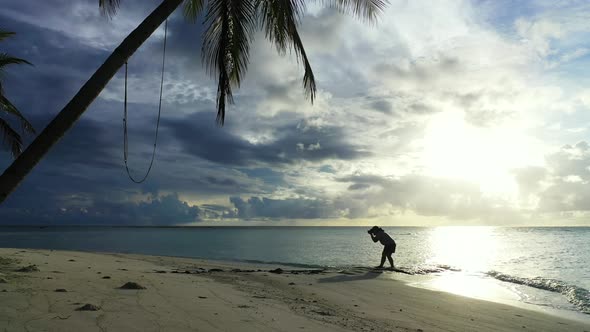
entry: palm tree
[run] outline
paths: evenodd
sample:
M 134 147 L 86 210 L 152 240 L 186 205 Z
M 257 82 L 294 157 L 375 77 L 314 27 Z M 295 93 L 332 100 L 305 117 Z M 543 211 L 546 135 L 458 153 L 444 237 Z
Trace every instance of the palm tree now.
M 0 118 L 0 134 L 3 137 L 2 141 L 5 148 L 11 152 L 14 159 L 22 152 L 22 140 L 20 134 L 10 126 L 9 122 L 1 117 Z M 35 133 L 32 126 L 24 117 L 5 95 L 2 82 L 0 81 L 0 115 L 9 115 L 16 118 L 20 123 L 23 132 Z M 12 64 L 31 64 L 26 60 L 14 57 L 6 53 L 0 53 L 0 79 L 1 79 L 5 67 Z M 0 31 L 0 41 L 5 39 L 14 35 L 14 32 Z
M 316 92 L 316 85 L 313 73 L 297 29 L 305 10 L 305 0 L 164 0 L 135 30 L 133 30 L 98 69 L 64 108 L 0 177 L 0 202 L 1 204 L 38 162 L 65 133 L 83 113 L 125 62 L 170 15 L 184 2 L 184 13 L 187 18 L 194 21 L 204 13 L 204 22 L 207 26 L 202 47 L 202 59 L 210 74 L 218 76 L 217 101 L 217 120 L 220 125 L 224 124 L 226 103 L 233 103 L 232 89 L 238 87 L 246 71 L 249 60 L 249 48 L 254 33 L 258 28 L 262 28 L 270 42 L 274 43 L 279 53 L 283 54 L 290 48 L 304 64 L 303 86 L 312 103 Z M 384 8 L 387 0 L 323 0 L 326 4 L 370 22 L 374 21 L 380 11 Z M 121 0 L 99 0 L 99 6 L 104 15 L 111 16 L 116 13 Z

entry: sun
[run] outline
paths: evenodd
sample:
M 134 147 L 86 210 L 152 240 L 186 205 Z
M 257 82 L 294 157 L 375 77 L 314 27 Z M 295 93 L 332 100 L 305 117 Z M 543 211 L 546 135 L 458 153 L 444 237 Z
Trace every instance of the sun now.
M 517 190 L 513 172 L 517 168 L 538 164 L 542 157 L 532 139 L 524 134 L 522 129 L 515 123 L 487 128 L 471 125 L 465 121 L 463 112 L 454 111 L 441 113 L 432 117 L 426 130 L 423 142 L 422 165 L 426 174 L 437 177 L 459 179 L 479 184 L 480 188 L 484 193 L 497 194 L 515 194 Z

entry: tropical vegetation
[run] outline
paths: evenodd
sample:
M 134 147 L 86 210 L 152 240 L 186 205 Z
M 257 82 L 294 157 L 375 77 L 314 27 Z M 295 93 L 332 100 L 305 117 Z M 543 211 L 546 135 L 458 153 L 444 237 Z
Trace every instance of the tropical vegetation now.
M 22 152 L 23 144 L 21 134 L 11 126 L 11 118 L 19 123 L 23 134 L 26 132 L 33 134 L 35 132 L 33 127 L 10 100 L 7 98 L 3 80 L 6 67 L 10 65 L 26 64 L 31 65 L 28 61 L 20 58 L 14 57 L 6 53 L 0 52 L 0 134 L 2 137 L 2 144 L 5 149 L 9 150 L 14 159 Z M 12 32 L 0 31 L 0 42 L 14 35 L 16 33 Z

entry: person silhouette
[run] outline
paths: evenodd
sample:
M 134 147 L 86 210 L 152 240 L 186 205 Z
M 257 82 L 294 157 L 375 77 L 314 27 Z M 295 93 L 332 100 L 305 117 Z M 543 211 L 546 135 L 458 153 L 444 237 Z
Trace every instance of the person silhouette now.
M 384 264 L 386 257 L 391 265 L 391 269 L 394 270 L 394 264 L 393 260 L 392 255 L 396 250 L 396 244 L 394 240 L 381 228 L 377 226 L 373 226 L 368 232 L 371 236 L 371 238 L 375 243 L 379 241 L 384 247 L 383 250 L 380 265 L 376 268 L 383 268 Z

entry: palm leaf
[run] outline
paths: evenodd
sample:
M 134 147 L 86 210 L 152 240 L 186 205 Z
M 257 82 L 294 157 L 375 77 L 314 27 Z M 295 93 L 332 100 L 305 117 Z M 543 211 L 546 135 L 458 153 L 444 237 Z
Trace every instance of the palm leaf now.
M 2 135 L 2 144 L 5 148 L 10 150 L 14 159 L 22 152 L 22 141 L 20 135 L 10 127 L 10 125 L 4 119 L 0 118 L 0 135 Z
M 183 10 L 184 15 L 189 21 L 194 22 L 196 21 L 204 6 L 204 0 L 187 0 L 184 5 Z
M 212 0 L 209 5 L 205 20 L 208 27 L 205 33 L 202 52 L 203 61 L 210 75 L 218 75 L 217 108 L 217 121 L 219 125 L 224 125 L 226 102 L 233 103 L 232 86 L 239 87 L 242 77 L 246 71 L 249 60 L 249 48 L 256 25 L 255 16 L 256 8 L 252 0 Z
M 0 92 L 0 110 L 12 115 L 18 118 L 20 123 L 23 130 L 24 131 L 35 134 L 34 128 L 10 101 Z
M 19 58 L 13 57 L 9 55 L 6 53 L 0 53 L 0 70 L 1 70 L 6 66 L 12 64 L 25 64 L 32 65 L 31 63 L 26 60 Z
M 16 34 L 13 32 L 9 32 L 1 30 L 0 31 L 0 41 L 1 41 L 14 35 Z
M 302 60 L 304 67 L 304 75 L 303 82 L 304 88 L 312 103 L 313 103 L 317 89 L 313 72 L 305 51 L 302 41 L 298 33 L 297 28 L 302 14 L 305 9 L 305 5 L 303 1 L 299 0 L 262 0 L 257 3 L 260 9 L 260 23 L 265 31 L 266 36 L 270 41 L 274 43 L 279 53 L 283 54 L 292 47 L 295 51 L 298 60 Z
M 115 15 L 120 5 L 120 0 L 99 0 L 99 7 L 102 15 L 106 16 L 110 18 Z
M 374 22 L 377 18 L 379 14 L 383 11 L 388 3 L 388 0 L 321 0 L 323 4 L 328 6 L 333 7 L 344 13 L 351 14 L 361 19 L 370 22 Z

